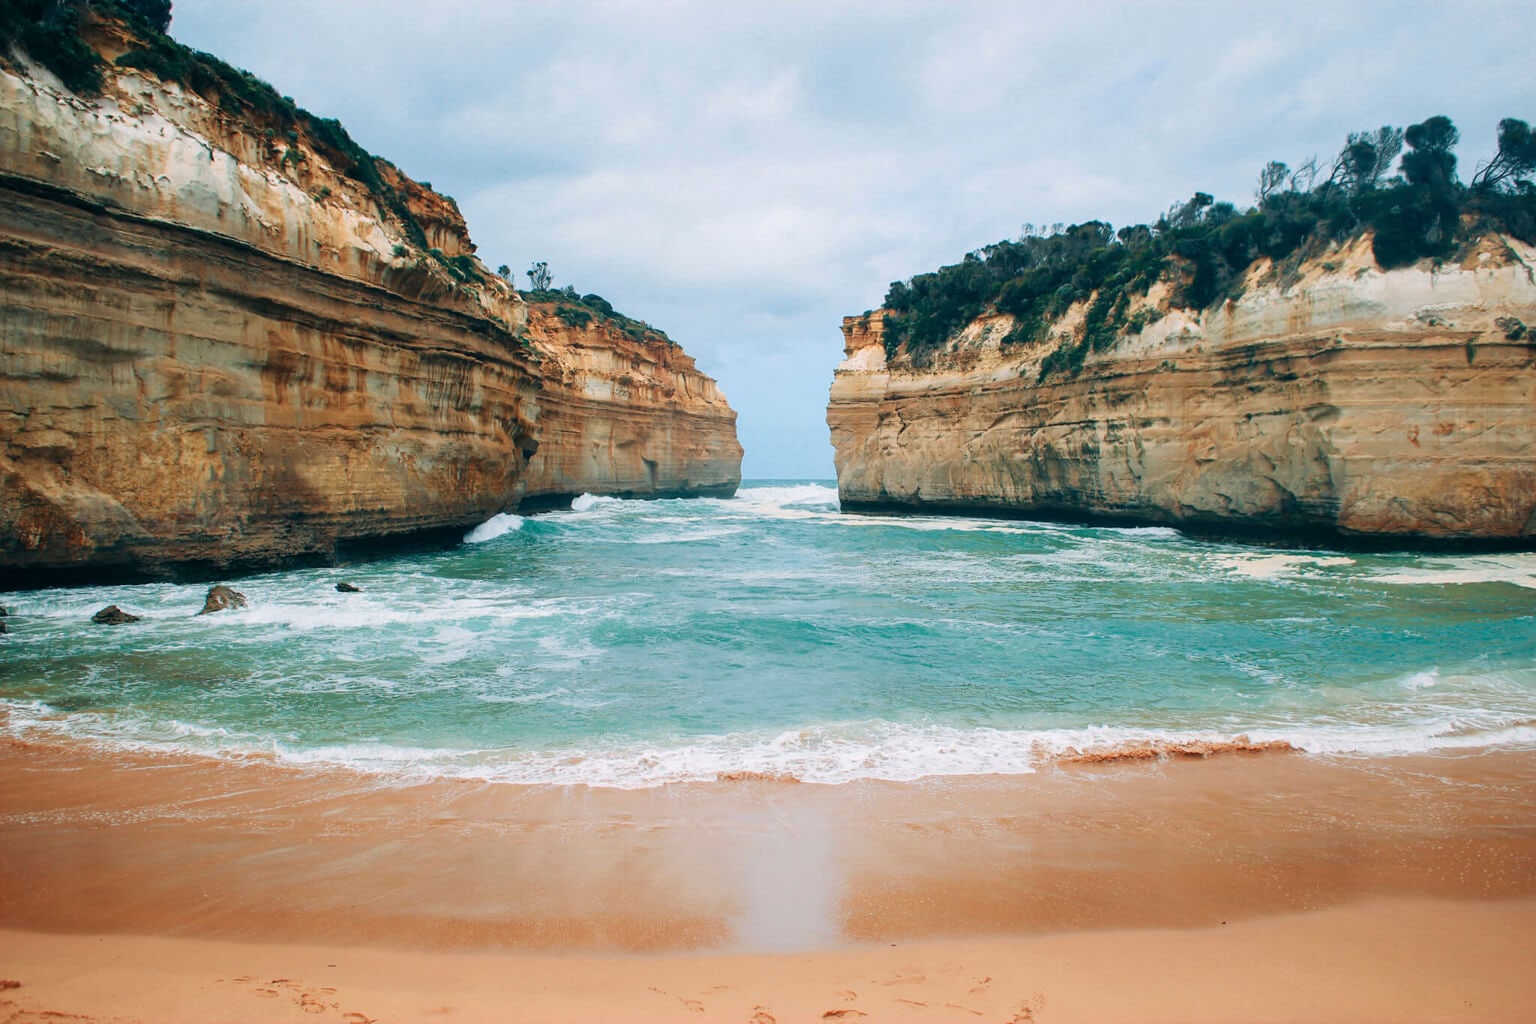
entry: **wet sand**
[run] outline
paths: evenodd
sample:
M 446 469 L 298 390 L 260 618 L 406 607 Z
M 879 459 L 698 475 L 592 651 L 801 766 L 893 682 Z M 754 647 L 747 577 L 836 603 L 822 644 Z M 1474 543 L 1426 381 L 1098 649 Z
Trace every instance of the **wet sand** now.
M 1055 766 L 1033 775 L 823 786 L 754 779 L 625 791 L 450 782 L 405 785 L 339 771 L 298 771 L 266 763 L 135 756 L 9 742 L 0 745 L 0 961 L 0 1021 L 32 1021 L 45 1011 L 103 1020 L 754 1020 L 970 1020 L 1535 1020 L 1536 876 L 1536 752 L 1492 752 L 1440 757 L 1328 760 L 1282 752 Z

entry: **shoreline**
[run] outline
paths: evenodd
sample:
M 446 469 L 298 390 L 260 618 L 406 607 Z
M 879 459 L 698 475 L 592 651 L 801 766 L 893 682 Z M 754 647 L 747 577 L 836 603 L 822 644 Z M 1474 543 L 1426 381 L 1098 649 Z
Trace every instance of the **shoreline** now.
M 973 1019 L 956 1006 L 1005 1020 L 1180 1019 L 1512 1019 L 1536 992 L 1514 953 L 1536 943 L 1536 751 L 1500 749 L 1430 756 L 1343 759 L 1273 752 L 1057 766 L 1034 774 L 818 785 L 756 779 L 623 790 L 442 781 L 406 785 L 348 772 L 186 757 L 131 755 L 10 740 L 0 744 L 0 977 L 23 985 L 0 993 L 0 1020 L 23 1022 L 46 1010 L 98 1020 L 281 1020 L 334 987 L 330 1019 L 414 1020 L 440 1004 L 469 1021 L 512 998 L 525 1020 L 751 1019 L 758 1007 L 777 1020 L 816 1019 L 841 1008 L 884 1019 Z M 967 970 L 999 984 L 960 986 Z M 650 1005 L 652 988 L 677 997 Z M 1309 984 L 1280 983 L 1288 970 Z
M 1104 757 L 1068 757 L 1028 774 L 935 776 L 909 781 L 814 783 L 753 773 L 634 789 L 442 779 L 424 781 L 280 761 L 118 751 L 89 744 L 0 741 L 0 847 L 13 881 L 0 889 L 0 927 L 47 931 L 191 934 L 252 941 L 326 939 L 425 950 L 514 949 L 651 954 L 705 951 L 783 952 L 902 940 L 1132 928 L 1181 927 L 1331 907 L 1366 898 L 1536 899 L 1536 750 L 1503 748 L 1393 757 L 1323 757 L 1257 745 L 1194 751 L 1135 747 Z

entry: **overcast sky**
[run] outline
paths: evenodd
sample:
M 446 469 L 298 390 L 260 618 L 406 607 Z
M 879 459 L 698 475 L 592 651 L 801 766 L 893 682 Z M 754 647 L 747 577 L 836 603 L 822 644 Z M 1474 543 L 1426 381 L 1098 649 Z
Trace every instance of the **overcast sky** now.
M 1148 220 L 1197 189 L 1245 205 L 1264 162 L 1331 156 L 1347 132 L 1448 114 L 1462 130 L 1462 179 L 1492 150 L 1496 121 L 1507 115 L 1536 121 L 1536 5 L 1528 0 L 1238 3 L 852 2 L 498 2 L 494 0 L 175 0 L 173 36 L 255 72 L 317 115 L 338 117 L 362 145 L 458 200 L 485 263 L 522 269 L 545 259 L 557 283 L 604 295 L 621 311 L 667 330 L 720 384 L 738 412 L 746 477 L 832 477 L 825 408 L 828 387 L 841 353 L 840 318 L 879 305 L 890 282 L 958 260 L 966 251 L 1019 233 L 1021 225 L 1105 219 L 1118 226 Z

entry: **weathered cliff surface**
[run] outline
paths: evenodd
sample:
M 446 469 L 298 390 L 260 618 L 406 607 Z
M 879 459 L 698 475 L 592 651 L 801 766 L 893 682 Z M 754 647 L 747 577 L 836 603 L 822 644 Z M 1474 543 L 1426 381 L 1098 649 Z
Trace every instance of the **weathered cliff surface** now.
M 739 484 L 742 450 L 734 434 L 734 417 L 714 381 L 699 372 L 683 350 L 660 334 L 647 333 L 638 338 L 601 318 L 582 326 L 566 325 L 548 303 L 530 304 L 526 335 L 543 358 L 538 399 L 539 445 L 526 474 L 525 502 L 549 502 L 587 493 L 642 497 L 670 494 L 730 496 Z
M 0 572 L 6 584 L 187 571 L 208 572 L 332 558 L 348 543 L 461 530 L 530 497 L 594 492 L 645 495 L 730 493 L 740 478 L 734 415 L 713 382 L 664 339 L 635 340 L 597 324 L 578 331 L 527 307 L 516 291 L 480 265 L 455 204 L 379 161 L 365 175 L 340 164 L 311 121 L 264 127 L 260 115 L 138 70 L 110 72 L 102 95 L 84 100 L 20 57 L 0 73 Z M 109 61 L 135 42 L 116 22 L 92 24 L 90 40 Z
M 1266 263 L 1251 267 L 1240 297 L 1203 313 L 1170 308 L 1161 283 L 1132 308 L 1155 310 L 1143 329 L 1088 357 L 1078 373 L 1039 375 L 1042 360 L 1080 329 L 1085 302 L 1068 311 L 1042 341 L 1005 346 L 1012 317 L 984 314 L 920 369 L 900 351 L 887 358 L 880 312 L 843 321 L 847 359 L 837 368 L 828 412 L 843 507 L 999 512 L 1171 524 L 1269 536 L 1401 544 L 1467 543 L 1536 546 L 1536 346 L 1527 324 L 1536 325 L 1536 249 L 1497 234 L 1485 236 L 1460 263 L 1379 270 L 1366 237 L 1302 265 L 1280 280 Z

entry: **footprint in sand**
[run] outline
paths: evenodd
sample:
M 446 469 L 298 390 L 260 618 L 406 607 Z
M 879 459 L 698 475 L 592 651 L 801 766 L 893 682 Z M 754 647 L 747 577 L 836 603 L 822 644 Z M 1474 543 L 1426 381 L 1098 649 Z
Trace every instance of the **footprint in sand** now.
M 232 979 L 232 983 L 240 985 L 251 995 L 263 999 L 274 999 L 286 993 L 304 1014 L 319 1015 L 335 1010 L 347 1024 L 373 1024 L 374 1019 L 362 1013 L 354 1011 L 344 1012 L 340 1003 L 334 1000 L 338 990 L 333 987 L 305 987 L 301 982 L 288 978 L 278 978 L 263 982 L 256 977 L 247 975 Z
M 757 1006 L 753 1008 L 755 1012 L 747 1024 L 777 1024 L 777 1019 L 768 1012 L 768 1008 L 761 1006 Z
M 1036 993 L 1031 999 L 1021 1004 L 1019 1010 L 1010 1021 L 1009 1024 L 1034 1024 L 1036 1019 L 1034 1015 L 1044 1007 L 1045 1001 L 1043 994 Z
M 822 1015 L 822 1019 L 827 1020 L 851 1019 L 869 1016 L 865 1012 L 855 1009 L 837 1009 L 825 1011 Z
M 66 1021 L 75 1021 L 84 1024 L 135 1024 L 123 1018 L 106 1018 L 90 1017 L 50 1010 L 35 1011 L 27 1009 L 8 999 L 2 999 L 0 1003 L 0 1018 L 8 1024 L 59 1024 Z
M 989 976 L 976 982 L 975 986 L 970 989 L 968 994 L 973 995 L 979 995 L 985 993 L 989 984 L 993 979 Z
M 852 990 L 842 990 L 834 993 L 837 996 L 845 1001 L 852 1002 L 857 998 L 857 993 Z
M 648 990 L 657 994 L 677 999 L 685 1008 L 692 1012 L 701 1013 L 705 1012 L 705 1007 L 702 1002 L 681 996 L 675 996 L 655 986 L 648 986 Z M 720 987 L 711 991 L 719 991 Z

